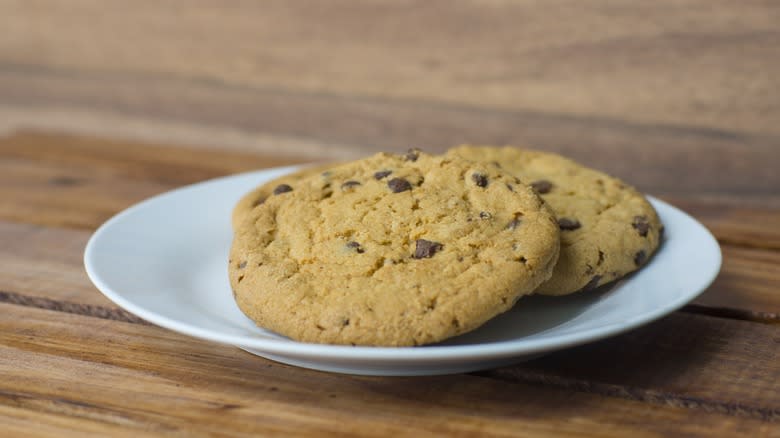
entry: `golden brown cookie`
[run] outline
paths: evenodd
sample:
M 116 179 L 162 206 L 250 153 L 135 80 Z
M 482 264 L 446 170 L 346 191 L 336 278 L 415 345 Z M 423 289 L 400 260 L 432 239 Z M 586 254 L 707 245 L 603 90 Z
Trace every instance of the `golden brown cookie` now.
M 530 187 L 520 184 L 517 178 L 490 164 L 473 162 L 456 157 L 436 157 L 414 151 L 404 155 L 381 154 L 342 165 L 300 181 L 292 190 L 277 192 L 251 211 L 236 231 L 229 264 L 230 279 L 239 308 L 260 326 L 300 341 L 357 345 L 412 346 L 436 342 L 475 329 L 494 316 L 508 310 L 520 296 L 530 293 L 551 275 L 559 250 L 559 229 L 552 214 Z
M 558 263 L 551 278 L 540 286 L 536 293 L 548 295 L 563 295 L 582 290 L 588 290 L 622 277 L 642 266 L 658 248 L 662 229 L 660 219 L 651 204 L 634 188 L 617 179 L 556 154 L 512 147 L 477 146 L 465 145 L 448 150 L 448 155 L 486 162 L 494 162 L 533 187 L 552 209 L 556 216 L 561 230 L 561 250 Z

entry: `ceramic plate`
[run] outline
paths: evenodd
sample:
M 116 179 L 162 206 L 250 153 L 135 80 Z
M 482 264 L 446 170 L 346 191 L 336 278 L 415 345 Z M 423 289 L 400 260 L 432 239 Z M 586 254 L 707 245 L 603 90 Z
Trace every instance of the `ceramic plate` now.
M 213 180 L 178 189 L 146 200 L 115 216 L 100 227 L 89 240 L 85 252 L 85 264 L 88 275 L 99 290 L 119 306 L 157 325 L 195 337 L 233 345 L 260 356 L 284 363 L 326 371 L 372 375 L 417 375 L 467 372 L 519 362 L 541 354 L 618 334 L 659 318 L 679 308 L 702 292 L 715 278 L 720 268 L 721 254 L 717 242 L 705 228 L 685 213 L 657 199 L 650 198 L 666 227 L 665 240 L 656 256 L 640 271 L 613 285 L 588 293 L 562 297 L 525 297 L 512 310 L 492 320 L 478 330 L 437 345 L 401 348 L 333 346 L 296 342 L 257 327 L 243 315 L 233 301 L 227 274 L 227 260 L 232 237 L 230 217 L 233 206 L 242 195 L 259 184 L 297 169 L 288 167 L 242 174 Z

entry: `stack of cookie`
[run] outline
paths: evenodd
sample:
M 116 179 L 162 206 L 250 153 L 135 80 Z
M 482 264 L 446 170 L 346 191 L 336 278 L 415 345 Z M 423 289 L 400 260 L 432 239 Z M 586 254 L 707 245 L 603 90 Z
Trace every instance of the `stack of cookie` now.
M 622 277 L 644 265 L 659 245 L 663 228 L 654 209 L 639 192 L 619 180 L 557 155 L 511 147 L 461 146 L 435 157 L 413 149 L 404 155 L 382 154 L 347 163 L 307 169 L 272 181 L 245 195 L 233 210 L 234 239 L 229 262 L 230 281 L 238 307 L 260 326 L 302 342 L 384 346 L 413 346 L 438 342 L 472 330 L 511 308 L 525 294 L 563 295 L 589 290 Z

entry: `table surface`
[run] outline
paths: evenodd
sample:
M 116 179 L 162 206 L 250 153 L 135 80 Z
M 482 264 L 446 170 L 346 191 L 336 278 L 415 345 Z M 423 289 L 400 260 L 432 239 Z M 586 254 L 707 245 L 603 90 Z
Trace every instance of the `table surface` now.
M 780 436 L 780 104 L 780 3 L 685 0 L 622 4 L 563 1 L 349 2 L 341 0 L 310 4 L 281 1 L 221 4 L 217 2 L 80 2 L 1 2 L 0 7 L 0 372 L 0 421 L 4 434 L 23 436 L 253 435 L 382 436 L 417 433 L 447 436 Z M 698 299 L 673 314 L 629 333 L 508 367 L 460 375 L 405 378 L 360 377 L 317 372 L 272 362 L 231 347 L 190 338 L 152 325 L 118 308 L 96 290 L 85 275 L 81 256 L 90 233 L 110 216 L 145 198 L 184 185 L 232 173 L 286 164 L 360 157 L 377 150 L 402 151 L 414 145 L 437 153 L 460 142 L 528 145 L 566 155 L 620 177 L 690 213 L 716 234 L 725 258 L 720 276 Z

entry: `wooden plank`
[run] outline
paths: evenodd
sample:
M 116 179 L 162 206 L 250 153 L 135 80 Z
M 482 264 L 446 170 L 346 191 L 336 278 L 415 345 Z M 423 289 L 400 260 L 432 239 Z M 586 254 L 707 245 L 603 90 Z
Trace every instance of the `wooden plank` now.
M 84 108 L 118 108 L 128 118 L 144 117 L 138 123 L 149 128 L 143 132 L 165 131 L 166 121 L 177 126 L 179 130 L 197 132 L 207 144 L 218 145 L 223 138 L 220 129 L 227 125 L 256 139 L 246 148 L 273 154 L 306 156 L 310 159 L 329 160 L 355 157 L 382 150 L 401 152 L 414 145 L 435 153 L 462 142 L 523 145 L 560 153 L 627 180 L 642 190 L 660 195 L 727 192 L 745 198 L 768 196 L 777 196 L 780 178 L 775 170 L 780 164 L 777 135 L 748 134 L 688 125 L 644 125 L 613 119 L 520 111 L 492 110 L 446 106 L 415 101 L 349 98 L 283 90 L 214 89 L 213 83 L 180 84 L 176 81 L 164 80 L 160 83 L 132 77 L 82 78 L 56 74 L 50 79 L 37 80 L 26 72 L 13 81 L 0 68 L 0 97 L 4 102 L 40 110 L 27 110 L 34 115 L 64 105 L 66 113 Z M 311 147 L 296 145 L 282 149 L 273 138 L 303 138 Z M 139 87 L 158 98 L 151 104 L 138 99 Z M 100 129 L 102 136 L 118 136 L 126 133 Z M 188 115 L 185 122 L 179 121 L 182 113 Z M 97 130 L 88 126 L 83 129 L 89 133 Z M 109 122 L 93 122 L 102 128 Z
M 547 383 L 554 382 L 567 387 L 598 391 L 634 399 L 680 397 L 694 403 L 717 400 L 719 408 L 729 410 L 757 409 L 768 417 L 780 420 L 780 335 L 777 326 L 683 313 L 676 313 L 659 321 L 615 338 L 562 351 L 522 365 L 486 372 L 481 375 L 513 381 Z
M 28 403 L 39 406 L 47 405 L 62 412 L 62 405 L 67 405 L 67 400 L 47 400 L 43 398 L 34 399 L 26 398 L 20 393 L 13 394 L 5 393 L 0 393 L 0 422 L 3 426 L 3 433 L 8 436 L 41 437 L 46 438 L 54 436 L 105 437 L 138 437 L 138 431 L 124 428 L 123 425 L 113 424 L 102 421 L 86 409 L 75 404 L 72 411 L 68 412 L 73 418 L 61 413 L 48 413 L 41 409 L 35 409 L 28 407 L 17 407 Z M 150 436 L 146 431 L 143 436 Z
M 721 243 L 747 247 L 780 249 L 780 204 L 775 205 L 774 201 L 767 199 L 766 205 L 759 205 L 754 202 L 746 202 L 736 197 L 703 196 L 677 197 L 673 195 L 661 198 L 690 214 L 707 226 Z
M 83 252 L 90 233 L 84 231 L 42 227 L 33 225 L 0 222 L 0 291 L 8 293 L 22 294 L 27 296 L 54 299 L 58 301 L 86 305 L 107 306 L 111 308 L 116 307 L 94 287 L 86 275 L 83 265 Z
M 11 264 L 6 272 L 2 272 L 0 287 L 0 302 L 5 302 L 115 320 L 139 322 L 137 318 L 119 310 L 105 299 L 91 286 L 80 268 L 76 266 L 57 266 L 56 257 L 68 258 L 65 253 L 46 256 L 46 251 L 39 246 L 38 242 L 49 241 L 55 244 L 70 235 L 85 235 L 81 232 L 53 229 L 39 229 L 35 227 L 11 224 L 0 227 L 0 237 L 4 232 L 24 238 L 19 240 L 33 242 L 27 249 L 22 249 L 20 244 L 15 247 L 10 247 L 7 254 L 0 253 L 0 262 L 11 259 L 14 255 L 21 261 L 16 265 Z M 740 346 L 756 344 L 758 337 L 771 344 L 774 335 L 770 328 L 746 328 L 743 322 L 681 314 L 652 329 L 646 329 L 628 338 L 629 346 L 610 344 L 613 351 L 602 355 L 613 360 L 622 351 L 644 350 L 651 351 L 655 342 L 669 346 L 671 352 L 677 354 L 681 351 L 689 351 L 691 356 L 698 351 L 696 347 L 689 345 L 694 340 L 707 348 L 709 343 L 726 342 L 735 344 L 722 352 L 723 356 L 707 357 L 707 361 L 726 363 L 727 371 L 717 369 L 706 374 L 697 372 L 698 378 L 702 379 L 700 386 L 724 390 L 715 381 L 709 380 L 713 375 L 726 375 L 728 370 L 733 374 L 750 368 L 750 364 L 734 361 L 733 356 L 745 361 L 753 360 L 753 353 L 741 350 Z M 707 292 L 702 299 L 706 303 L 718 306 L 725 302 L 759 314 L 765 313 L 770 309 L 780 309 L 780 302 L 777 295 L 756 293 L 755 302 L 750 292 L 754 279 L 747 277 L 735 280 L 728 271 L 725 275 L 726 281 L 740 285 L 731 289 L 715 289 L 721 297 L 707 298 Z M 51 272 L 64 272 L 66 279 L 72 276 L 73 289 L 65 289 L 57 286 L 57 280 L 50 284 L 36 280 Z M 744 271 L 751 274 L 762 271 L 748 261 Z M 656 356 L 641 357 L 641 363 L 657 364 Z M 752 387 L 741 385 L 735 389 L 753 391 Z M 685 374 L 679 382 L 687 382 L 692 380 Z M 691 333 L 691 337 L 676 337 L 681 333 Z M 647 373 L 656 372 L 653 366 L 645 369 Z M 760 336 L 754 335 L 754 331 L 767 331 Z M 729 296 L 727 290 L 732 290 L 737 296 Z M 738 398 L 744 394 L 734 393 L 732 398 Z M 758 282 L 760 293 L 762 284 L 759 278 Z M 581 364 L 582 359 L 571 362 Z M 665 336 L 674 336 L 671 341 Z M 584 356 L 591 354 L 586 350 Z
M 95 228 L 113 214 L 145 198 L 181 185 L 245 170 L 292 163 L 289 159 L 213 150 L 189 150 L 183 147 L 163 146 L 59 135 L 28 133 L 0 139 L 0 218 L 22 222 L 83 228 Z M 764 206 L 745 206 L 745 201 L 734 198 L 685 196 L 678 195 L 664 198 L 693 215 L 711 229 L 723 243 L 780 249 L 780 202 L 776 206 L 772 197 L 760 198 L 766 201 Z
M 531 436 L 665 436 L 673 434 L 728 436 L 735 433 L 768 434 L 777 426 L 746 411 L 720 412 L 667 402 L 648 403 L 535 384 L 509 383 L 467 375 L 412 378 L 378 378 L 335 375 L 285 366 L 252 356 L 235 348 L 192 340 L 158 328 L 0 304 L 0 370 L 6 378 L 0 380 L 0 403 L 72 421 L 73 427 L 95 423 L 120 424 L 130 430 L 187 434 L 231 433 L 239 435 L 264 434 L 295 434 L 299 436 L 389 436 L 414 432 L 445 436 L 478 434 L 482 436 L 509 436 L 519 434 Z
M 22 77 L 53 70 L 56 79 L 83 79 L 68 99 L 55 94 L 46 101 L 79 108 L 82 96 L 123 96 L 109 105 L 90 104 L 95 110 L 145 109 L 158 116 L 180 98 L 197 92 L 147 92 L 154 81 L 193 82 L 240 92 L 259 89 L 302 90 L 317 94 L 344 95 L 462 105 L 623 120 L 651 125 L 688 125 L 719 131 L 780 133 L 777 124 L 779 95 L 774 81 L 780 71 L 777 27 L 780 12 L 774 2 L 684 1 L 664 0 L 630 8 L 613 3 L 584 5 L 568 0 L 541 9 L 534 1 L 435 1 L 409 8 L 407 2 L 381 1 L 358 5 L 346 0 L 294 5 L 282 0 L 225 7 L 215 0 L 198 2 L 187 9 L 148 0 L 134 2 L 133 7 L 117 1 L 83 0 L 66 5 L 44 1 L 39 8 L 22 1 L 8 4 L 0 20 L 0 60 L 5 71 L 15 71 Z M 187 107 L 192 101 L 181 101 L 170 117 L 193 119 L 191 114 L 215 112 L 207 106 Z M 21 88 L 5 79 L 2 94 L 23 96 L 36 88 L 29 86 Z M 220 110 L 227 119 L 252 120 L 253 113 Z M 95 91 L 106 86 L 106 79 L 132 78 L 106 93 Z M 176 15 L 175 25 L 159 18 Z
M 269 167 L 279 166 L 302 161 L 288 158 L 233 151 L 226 153 L 219 150 L 219 144 L 207 149 L 191 150 L 185 147 L 88 137 L 63 135 L 38 132 L 21 132 L 5 138 L 0 138 L 0 158 L 16 164 L 30 162 L 46 167 L 57 168 L 70 173 L 51 180 L 52 184 L 65 186 L 78 185 L 83 179 L 95 174 L 100 175 L 109 174 L 131 180 L 171 186 L 192 183 L 229 174 Z M 86 175 L 75 175 L 79 172 L 86 172 Z
M 735 247 L 722 245 L 723 259 L 722 270 L 718 277 L 710 288 L 693 302 L 708 307 L 747 310 L 746 318 L 780 323 L 780 279 L 777 274 L 780 270 L 780 252 Z
M 235 153 L 226 154 L 213 150 L 200 150 L 191 153 L 185 149 L 87 138 L 37 134 L 33 135 L 17 135 L 0 141 L 0 217 L 12 221 L 81 228 L 95 228 L 116 213 L 139 201 L 182 185 L 232 173 L 285 163 L 282 159 Z

